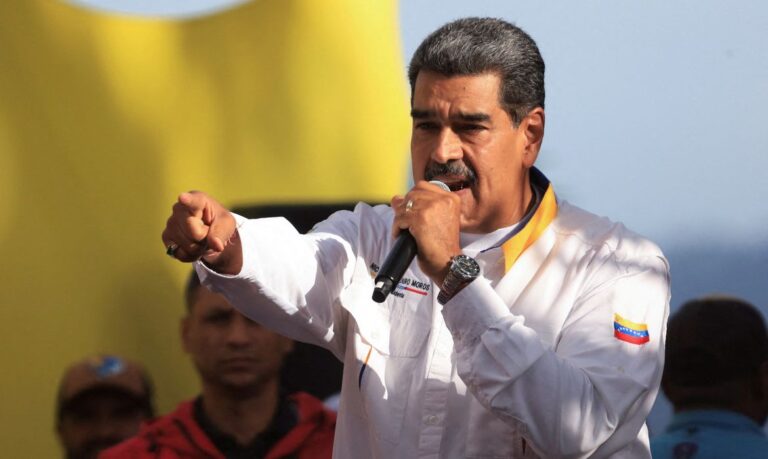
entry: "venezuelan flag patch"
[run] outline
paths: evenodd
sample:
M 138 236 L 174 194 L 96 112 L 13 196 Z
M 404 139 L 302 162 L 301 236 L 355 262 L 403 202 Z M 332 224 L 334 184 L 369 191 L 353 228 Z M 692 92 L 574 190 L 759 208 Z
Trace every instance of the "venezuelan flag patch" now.
M 634 344 L 643 344 L 649 342 L 650 338 L 646 324 L 636 323 L 623 318 L 618 314 L 614 314 L 614 335 L 617 339 Z

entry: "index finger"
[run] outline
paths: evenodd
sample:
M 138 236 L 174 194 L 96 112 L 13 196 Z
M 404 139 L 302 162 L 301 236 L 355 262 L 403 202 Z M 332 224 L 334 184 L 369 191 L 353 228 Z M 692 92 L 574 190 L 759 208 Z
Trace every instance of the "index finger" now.
M 208 204 L 208 198 L 204 193 L 193 191 L 181 193 L 178 197 L 177 204 L 180 205 L 180 210 L 186 211 L 191 216 L 202 218 L 205 209 Z M 178 206 L 174 206 L 175 209 Z

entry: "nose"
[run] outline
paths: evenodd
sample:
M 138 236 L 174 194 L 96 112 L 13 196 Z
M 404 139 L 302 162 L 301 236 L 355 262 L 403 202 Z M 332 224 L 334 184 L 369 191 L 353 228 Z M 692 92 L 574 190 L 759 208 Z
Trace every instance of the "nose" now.
M 238 314 L 230 324 L 227 336 L 227 341 L 229 345 L 237 347 L 248 345 L 252 339 L 252 328 L 260 326 L 252 322 L 244 316 Z
M 458 135 L 451 128 L 442 128 L 436 139 L 436 143 L 432 152 L 432 160 L 440 164 L 445 164 L 452 160 L 463 158 L 463 153 L 461 141 Z

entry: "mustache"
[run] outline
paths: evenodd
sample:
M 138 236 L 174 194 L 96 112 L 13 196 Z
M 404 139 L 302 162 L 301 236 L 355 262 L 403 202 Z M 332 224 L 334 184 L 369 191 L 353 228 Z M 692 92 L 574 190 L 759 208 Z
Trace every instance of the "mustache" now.
M 452 160 L 444 164 L 431 162 L 428 165 L 425 171 L 425 180 L 430 181 L 439 176 L 454 176 L 461 177 L 466 181 L 472 184 L 476 183 L 477 177 L 475 171 L 460 160 Z

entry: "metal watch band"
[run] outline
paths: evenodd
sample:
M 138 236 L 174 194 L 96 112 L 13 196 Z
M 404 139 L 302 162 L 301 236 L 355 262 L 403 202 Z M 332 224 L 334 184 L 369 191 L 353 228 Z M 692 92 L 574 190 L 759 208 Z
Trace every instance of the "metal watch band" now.
M 480 270 L 479 266 L 476 261 L 472 258 L 462 254 L 452 258 L 448 273 L 445 278 L 439 292 L 437 300 L 441 304 L 447 303 L 458 291 L 478 277 Z

